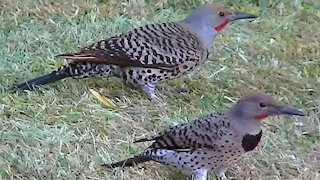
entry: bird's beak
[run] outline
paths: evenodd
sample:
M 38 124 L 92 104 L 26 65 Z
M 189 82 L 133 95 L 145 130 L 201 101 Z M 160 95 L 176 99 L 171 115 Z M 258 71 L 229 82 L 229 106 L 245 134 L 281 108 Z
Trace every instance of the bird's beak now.
M 242 13 L 238 12 L 237 13 L 233 13 L 230 17 L 230 19 L 231 21 L 243 19 L 254 19 L 258 18 L 254 15 L 246 13 Z
M 300 111 L 287 107 L 281 107 L 280 109 L 279 107 L 278 113 L 281 114 L 292 115 L 301 116 L 305 116 L 304 112 Z

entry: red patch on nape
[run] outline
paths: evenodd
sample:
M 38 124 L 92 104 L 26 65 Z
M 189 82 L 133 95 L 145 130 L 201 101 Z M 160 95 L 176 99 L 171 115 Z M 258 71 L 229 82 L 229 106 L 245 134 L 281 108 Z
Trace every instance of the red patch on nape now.
M 268 117 L 270 115 L 266 114 L 260 114 L 262 115 L 257 115 L 253 117 L 255 120 L 259 120 L 260 121 Z
M 224 21 L 226 22 L 222 23 L 214 28 L 217 32 L 219 32 L 223 30 L 227 25 L 229 22 L 230 21 Z

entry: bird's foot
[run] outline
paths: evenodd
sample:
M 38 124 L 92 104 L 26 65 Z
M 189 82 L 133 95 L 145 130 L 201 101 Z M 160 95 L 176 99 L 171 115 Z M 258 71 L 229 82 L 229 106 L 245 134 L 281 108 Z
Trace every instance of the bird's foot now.
M 151 94 L 147 94 L 149 100 L 153 102 L 160 102 L 163 100 L 154 93 L 149 93 Z
M 203 169 L 199 169 L 201 170 L 197 170 L 197 172 L 192 175 L 192 180 L 208 180 L 208 171 Z
M 144 92 L 147 96 L 150 101 L 158 103 L 165 103 L 165 102 L 164 98 L 160 98 L 160 97 L 156 95 L 155 90 L 156 92 L 156 88 L 155 85 L 144 85 L 142 88 Z
M 222 180 L 228 180 L 228 179 L 225 174 L 225 171 L 221 171 L 220 173 L 219 171 L 219 179 Z

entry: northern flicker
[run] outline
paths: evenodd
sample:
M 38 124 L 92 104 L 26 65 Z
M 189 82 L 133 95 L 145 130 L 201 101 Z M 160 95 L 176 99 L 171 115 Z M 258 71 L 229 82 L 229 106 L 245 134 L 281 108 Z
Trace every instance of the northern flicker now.
M 136 141 L 137 142 L 154 141 L 142 154 L 126 160 L 111 164 L 103 165 L 111 168 L 115 167 L 128 166 L 149 161 L 154 161 L 168 165 L 193 177 L 193 180 L 206 180 L 208 177 L 208 172 L 212 171 L 219 174 L 220 178 L 226 179 L 225 173 L 227 169 L 249 151 L 252 151 L 258 144 L 262 135 L 261 124 L 264 119 L 270 116 L 281 115 L 285 114 L 290 115 L 304 116 L 303 112 L 280 105 L 279 103 L 272 99 L 272 97 L 263 93 L 253 92 L 237 102 L 235 106 L 230 110 L 211 114 L 201 117 L 186 124 L 179 125 L 161 133 L 157 136 L 151 138 L 147 138 Z
M 252 19 L 256 16 L 245 13 L 232 13 L 220 5 L 214 4 L 205 4 L 196 9 L 193 13 L 181 21 L 158 24 L 152 24 L 133 29 L 127 33 L 112 37 L 92 44 L 76 53 L 58 55 L 58 57 L 66 59 L 70 61 L 68 64 L 48 74 L 18 85 L 13 88 L 13 90 L 30 90 L 38 86 L 54 82 L 58 80 L 70 77 L 76 78 L 95 77 L 103 77 L 116 76 L 122 78 L 125 82 L 140 85 L 149 98 L 156 99 L 155 90 L 156 85 L 167 80 L 174 79 L 192 71 L 205 61 L 208 57 L 210 48 L 212 47 L 214 38 L 232 21 L 242 19 Z

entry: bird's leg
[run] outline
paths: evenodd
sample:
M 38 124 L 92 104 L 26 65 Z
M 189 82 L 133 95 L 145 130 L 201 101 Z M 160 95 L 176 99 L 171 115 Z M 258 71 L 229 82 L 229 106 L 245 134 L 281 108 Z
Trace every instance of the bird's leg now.
M 221 180 L 228 180 L 225 174 L 226 170 L 221 170 L 218 175 L 220 179 Z
M 208 180 L 208 171 L 203 169 L 199 169 L 201 170 L 197 170 L 192 176 L 192 180 Z
M 158 96 L 156 96 L 155 92 L 156 86 L 152 84 L 146 84 L 148 85 L 143 85 L 142 88 L 143 90 L 151 101 L 155 101 L 157 102 L 161 100 Z

